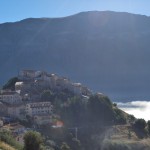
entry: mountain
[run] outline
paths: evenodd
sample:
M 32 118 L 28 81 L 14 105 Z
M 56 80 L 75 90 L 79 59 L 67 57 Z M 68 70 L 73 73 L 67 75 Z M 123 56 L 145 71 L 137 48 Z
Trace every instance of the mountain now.
M 10 77 L 15 76 L 19 70 L 26 69 L 47 70 L 53 73 L 57 73 L 63 76 L 67 76 L 75 81 L 79 81 L 86 85 L 95 91 L 99 91 L 105 93 L 114 101 L 125 100 L 149 99 L 150 78 L 150 68 L 149 70 L 150 60 L 149 58 L 150 54 L 150 41 L 149 43 L 150 35 L 150 17 L 121 12 L 101 11 L 103 12 L 95 11 L 85 12 L 62 18 L 30 18 L 17 22 L 0 24 L 0 75 L 0 85 L 4 84 Z

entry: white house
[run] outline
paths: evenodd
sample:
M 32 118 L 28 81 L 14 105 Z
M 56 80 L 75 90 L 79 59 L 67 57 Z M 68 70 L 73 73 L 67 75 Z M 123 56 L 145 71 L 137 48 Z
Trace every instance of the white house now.
M 82 87 L 81 83 L 73 83 L 73 89 L 72 89 L 75 94 L 80 95 L 82 94 L 82 89 L 81 91 Z
M 22 80 L 31 79 L 38 78 L 42 77 L 45 73 L 44 71 L 30 70 L 21 70 L 19 73 L 18 78 Z
M 37 102 L 35 103 L 30 103 L 26 104 L 26 114 L 30 116 L 32 116 L 44 114 L 52 114 L 53 107 L 51 103 L 52 102 Z
M 92 95 L 92 91 L 88 88 L 84 86 L 83 85 L 81 89 L 82 95 L 87 95 L 88 96 Z
M 16 82 L 15 85 L 15 90 L 17 93 L 21 93 L 20 92 L 22 89 L 24 85 L 24 83 L 22 82 Z
M 22 98 L 21 98 L 20 94 L 14 91 L 1 91 L 0 96 L 0 101 L 5 103 L 12 104 L 18 104 L 22 102 Z

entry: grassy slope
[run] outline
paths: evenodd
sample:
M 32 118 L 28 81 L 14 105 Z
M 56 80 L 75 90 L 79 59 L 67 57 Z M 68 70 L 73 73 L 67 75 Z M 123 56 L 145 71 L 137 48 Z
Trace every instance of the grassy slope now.
M 16 149 L 5 143 L 1 141 L 0 142 L 0 150 L 16 150 Z
M 108 130 L 107 130 L 105 138 L 103 142 L 103 149 L 106 150 L 110 148 L 110 147 L 115 149 L 116 150 L 120 149 L 122 150 L 126 149 L 127 150 L 132 150 L 130 149 L 135 150 L 146 150 L 150 149 L 150 138 L 146 138 L 140 139 L 132 129 L 130 125 L 117 125 L 112 127 Z M 130 135 L 131 135 L 129 139 L 129 132 L 130 130 Z

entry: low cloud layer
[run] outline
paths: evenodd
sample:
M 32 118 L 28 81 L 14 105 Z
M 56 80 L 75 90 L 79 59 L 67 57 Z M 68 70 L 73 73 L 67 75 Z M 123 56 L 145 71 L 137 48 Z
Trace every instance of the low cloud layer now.
M 120 102 L 117 103 L 118 107 L 129 114 L 131 114 L 135 116 L 137 118 L 142 118 L 146 120 L 150 120 L 150 101 L 131 101 L 133 102 L 128 102 L 124 103 Z

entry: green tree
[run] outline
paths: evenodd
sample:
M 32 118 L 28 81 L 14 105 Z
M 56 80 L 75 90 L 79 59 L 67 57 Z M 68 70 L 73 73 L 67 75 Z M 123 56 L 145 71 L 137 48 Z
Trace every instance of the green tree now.
M 146 126 L 146 121 L 143 119 L 137 119 L 134 124 L 134 127 L 138 129 L 144 130 Z
M 81 125 L 83 122 L 84 124 L 86 120 L 85 109 L 85 104 L 83 104 L 82 99 L 79 97 L 75 97 L 77 96 L 73 97 L 69 99 L 68 100 L 62 108 L 61 111 L 61 116 L 67 126 L 75 126 L 77 123 Z
M 24 150 L 40 150 L 41 144 L 42 146 L 43 140 L 41 134 L 37 132 L 33 131 L 30 131 L 26 133 L 24 137 Z
M 54 96 L 52 91 L 50 90 L 44 90 L 41 95 L 41 99 L 44 101 L 51 101 L 53 103 L 54 100 Z
M 15 84 L 18 80 L 18 78 L 16 77 L 14 77 L 10 79 L 3 87 L 3 89 L 8 89 L 15 90 Z
M 67 143 L 63 142 L 60 149 L 63 150 L 71 150 L 69 146 L 68 147 Z
M 71 147 L 72 149 L 76 150 L 80 150 L 81 149 L 81 145 L 80 141 L 75 138 L 72 138 Z
M 94 122 L 98 122 L 99 121 L 103 123 L 107 123 L 106 122 L 110 124 L 111 123 L 110 121 L 114 120 L 114 114 L 111 101 L 110 102 L 109 98 L 103 95 L 100 95 L 96 94 L 94 95 L 93 95 L 89 98 L 88 105 L 89 119 Z
M 147 125 L 148 132 L 150 135 L 150 120 L 148 120 Z
M 114 120 L 116 124 L 125 124 L 126 123 L 126 119 L 124 114 L 123 111 L 119 110 L 121 109 L 115 108 L 114 110 L 115 116 L 115 120 Z

